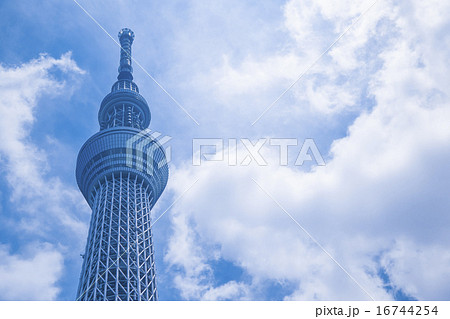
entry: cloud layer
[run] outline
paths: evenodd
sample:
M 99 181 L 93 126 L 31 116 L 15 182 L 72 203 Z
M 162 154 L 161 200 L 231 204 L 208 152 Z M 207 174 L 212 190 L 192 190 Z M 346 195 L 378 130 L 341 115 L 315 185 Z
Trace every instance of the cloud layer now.
M 56 177 L 48 163 L 47 150 L 36 145 L 32 136 L 32 129 L 36 119 L 36 110 L 42 97 L 48 100 L 57 95 L 70 93 L 76 82 L 72 80 L 83 73 L 68 53 L 58 59 L 45 55 L 16 67 L 0 66 L 0 134 L 1 138 L 0 149 L 2 172 L 6 178 L 10 198 L 9 213 L 2 216 L 2 222 L 21 234 L 21 239 L 30 240 L 29 244 L 20 245 L 20 240 L 14 245 L 21 247 L 22 253 L 10 253 L 6 246 L 0 246 L 1 262 L 0 266 L 2 275 L 0 291 L 0 298 L 27 300 L 32 299 L 47 300 L 56 298 L 60 289 L 56 285 L 63 268 L 63 254 L 70 247 L 77 247 L 70 240 L 85 235 L 86 225 L 79 219 L 79 213 L 86 210 L 79 192 Z M 63 78 L 58 78 L 57 72 L 61 72 Z M 0 240 L 5 244 L 6 237 Z M 57 246 L 47 242 L 58 243 Z
M 349 110 L 358 113 L 343 138 L 331 139 L 327 165 L 307 171 L 292 167 L 230 167 L 223 163 L 209 162 L 195 169 L 187 163 L 173 170 L 171 188 L 177 195 L 182 194 L 196 178 L 200 180 L 176 206 L 172 219 L 173 231 L 165 261 L 184 270 L 175 278 L 175 284 L 187 299 L 206 299 L 211 290 L 218 299 L 254 298 L 262 282 L 270 280 L 292 282 L 296 287 L 293 292 L 286 292 L 285 299 L 317 300 L 332 299 L 369 299 L 388 300 L 400 296 L 419 299 L 447 299 L 450 295 L 448 238 L 446 231 L 450 221 L 448 214 L 450 203 L 446 192 L 450 185 L 448 165 L 450 158 L 450 116 L 448 86 L 450 82 L 448 68 L 443 62 L 449 60 L 450 52 L 441 43 L 450 40 L 445 34 L 449 27 L 442 14 L 450 10 L 449 5 L 437 1 L 433 6 L 419 2 L 401 4 L 380 0 L 354 27 L 292 90 L 288 97 L 290 108 L 282 101 L 265 115 L 279 128 L 272 133 L 281 136 L 287 132 L 280 123 L 282 115 L 307 114 L 319 121 L 324 115 L 337 117 Z M 246 59 L 234 68 L 227 63 L 212 76 L 225 96 L 240 94 L 241 82 L 252 86 L 251 90 L 271 90 L 274 84 L 263 79 L 278 76 L 273 70 L 285 70 L 288 63 L 295 71 L 304 69 L 303 61 L 315 58 L 372 3 L 340 5 L 324 2 L 289 1 L 284 7 L 286 27 L 298 46 L 288 52 L 270 56 L 259 62 Z M 224 259 L 243 269 L 252 279 L 241 283 L 233 281 L 217 286 L 213 280 L 195 281 L 208 267 L 212 260 Z M 338 267 L 286 214 L 284 208 L 357 280 L 358 285 Z M 294 74 L 280 71 L 282 75 L 295 80 Z M 299 110 L 296 105 L 308 106 L 310 111 Z
M 26 247 L 22 254 L 11 254 L 7 246 L 3 245 L 0 246 L 0 298 L 3 300 L 55 300 L 61 290 L 58 286 L 57 283 L 63 272 L 63 255 L 56 249 L 49 244 L 33 244 Z

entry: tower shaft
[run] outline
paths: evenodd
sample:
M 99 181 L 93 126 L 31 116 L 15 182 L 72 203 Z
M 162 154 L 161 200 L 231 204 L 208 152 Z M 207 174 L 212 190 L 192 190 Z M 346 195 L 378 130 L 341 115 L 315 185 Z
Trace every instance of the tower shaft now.
M 120 173 L 101 180 L 95 190 L 91 222 L 83 268 L 78 293 L 78 300 L 109 300 L 113 301 L 148 300 L 157 300 L 155 271 L 154 252 L 151 228 L 150 209 L 152 200 L 151 193 L 143 181 L 128 174 Z

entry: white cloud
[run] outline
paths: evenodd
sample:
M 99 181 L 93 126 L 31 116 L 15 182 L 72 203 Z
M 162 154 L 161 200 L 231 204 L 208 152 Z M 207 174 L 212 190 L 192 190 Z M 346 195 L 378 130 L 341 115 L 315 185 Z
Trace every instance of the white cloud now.
M 394 289 L 401 289 L 410 295 L 415 296 L 421 300 L 447 300 L 450 293 L 450 288 L 446 279 L 450 277 L 450 253 L 449 248 L 442 245 L 423 245 L 406 240 L 400 239 L 388 253 L 383 256 L 382 263 L 391 280 Z M 445 284 L 436 284 L 442 280 L 444 280 Z
M 233 281 L 230 281 L 222 285 L 214 288 L 211 288 L 204 293 L 201 300 L 232 300 L 245 298 L 242 296 L 248 296 L 249 292 L 249 288 L 247 285 Z
M 74 89 L 66 84 L 66 80 L 77 75 L 84 73 L 72 59 L 69 52 L 56 59 L 46 55 L 17 67 L 10 67 L 0 66 L 0 133 L 1 138 L 0 149 L 8 183 L 12 191 L 11 199 L 22 214 L 21 225 L 23 229 L 36 233 L 46 234 L 56 223 L 80 235 L 85 233 L 85 226 L 77 217 L 78 212 L 87 210 L 82 206 L 82 198 L 77 190 L 66 185 L 57 177 L 50 177 L 46 174 L 52 169 L 48 165 L 46 151 L 32 143 L 30 135 L 33 124 L 36 119 L 35 115 L 39 99 L 43 96 L 49 97 L 69 92 Z M 65 76 L 63 80 L 58 80 L 52 75 L 54 70 L 61 70 Z
M 238 63 L 231 64 L 229 55 L 225 55 L 222 65 L 211 69 L 211 73 L 196 77 L 200 87 L 206 87 L 232 111 L 245 105 L 244 113 L 249 107 L 255 113 L 262 112 L 265 106 L 269 105 L 288 87 L 302 75 L 302 79 L 286 95 L 295 95 L 295 102 L 278 101 L 269 115 L 273 119 L 280 120 L 280 117 L 304 113 L 307 109 L 317 114 L 332 115 L 347 110 L 353 111 L 363 108 L 359 103 L 370 77 L 378 66 L 376 56 L 377 44 L 382 41 L 387 42 L 396 32 L 392 20 L 395 16 L 395 11 L 387 1 L 380 1 L 365 14 L 331 49 L 316 65 L 312 64 L 352 23 L 372 5 L 373 1 L 346 2 L 337 4 L 331 1 L 288 1 L 284 7 L 284 29 L 291 37 L 289 44 L 276 52 L 260 56 L 260 52 L 251 52 Z M 239 98 L 244 103 L 236 105 L 235 98 Z
M 168 262 L 184 269 L 174 282 L 186 299 L 201 299 L 216 295 L 207 292 L 214 288 L 211 282 L 198 279 L 205 270 L 210 276 L 213 270 L 207 268 L 207 261 L 219 256 L 245 269 L 255 284 L 265 280 L 287 280 L 297 285 L 297 290 L 285 299 L 368 299 L 367 295 L 286 216 L 280 208 L 255 185 L 253 178 L 272 194 L 352 275 L 375 299 L 393 299 L 393 293 L 386 289 L 380 271 L 384 269 L 394 288 L 418 299 L 441 299 L 449 297 L 450 277 L 445 270 L 450 268 L 447 230 L 450 220 L 448 213 L 450 202 L 445 192 L 450 186 L 448 163 L 450 159 L 450 117 L 448 87 L 450 81 L 448 67 L 444 62 L 450 60 L 450 51 L 440 43 L 449 43 L 447 28 L 443 19 L 427 20 L 450 10 L 450 4 L 437 2 L 424 8 L 422 2 L 399 4 L 385 1 L 377 4 L 361 22 L 355 34 L 343 39 L 305 81 L 294 89 L 297 104 L 307 99 L 321 113 L 340 111 L 358 102 L 357 97 L 363 93 L 373 97 L 375 105 L 372 110 L 362 111 L 348 130 L 348 136 L 333 141 L 327 166 L 306 172 L 290 167 L 228 167 L 222 163 L 210 163 L 194 168 L 188 165 L 172 170 L 170 186 L 178 198 L 197 177 L 201 179 L 174 208 L 172 246 L 165 258 Z M 302 41 L 315 36 L 315 23 L 320 17 L 337 33 L 368 6 L 327 6 L 321 1 L 304 9 L 303 2 L 291 1 L 286 6 L 287 25 L 303 52 Z M 245 78 L 246 71 L 265 69 L 249 59 L 239 68 L 233 69 L 226 65 L 222 84 Z M 308 56 L 314 56 L 323 46 L 324 30 L 311 40 L 313 44 Z M 271 86 L 270 82 L 256 78 L 259 74 L 250 72 L 248 82 Z M 368 73 L 358 76 L 359 68 L 362 63 L 369 64 Z M 351 70 L 348 80 L 340 81 L 339 76 Z M 306 11 L 305 18 L 317 20 L 305 21 L 297 16 Z M 222 94 L 234 95 L 231 85 Z M 271 113 L 274 123 L 280 123 L 280 118 Z M 246 298 L 247 293 L 237 294 L 232 298 Z M 282 61 L 283 53 L 280 60 L 270 57 L 265 61 Z M 390 35 L 386 26 L 391 26 L 394 30 Z M 240 283 L 229 282 L 231 288 Z M 294 119 L 296 112 L 291 110 L 290 114 Z M 276 134 L 283 133 L 282 125 Z M 227 290 L 224 286 L 216 291 Z
M 60 290 L 57 286 L 57 281 L 61 278 L 63 267 L 63 256 L 59 251 L 49 244 L 29 244 L 22 254 L 10 254 L 8 246 L 0 245 L 0 300 L 55 300 Z
M 188 219 L 185 216 L 177 214 L 173 219 L 173 226 L 175 230 L 175 235 L 170 240 L 167 253 L 164 260 L 168 261 L 169 266 L 175 266 L 182 267 L 182 271 L 178 273 L 174 276 L 174 284 L 180 290 L 182 298 L 189 300 L 195 299 L 210 300 L 217 300 L 238 299 L 249 294 L 249 288 L 244 284 L 232 281 L 216 287 L 213 286 L 214 276 L 211 267 L 207 264 L 207 259 L 203 252 L 205 245 L 203 245 L 203 249 L 198 246 L 193 236 L 195 236 L 190 227 Z
M 74 242 L 74 238 L 81 239 L 85 237 L 87 225 L 79 219 L 80 213 L 88 211 L 83 199 L 78 190 L 62 181 L 50 167 L 46 150 L 34 143 L 31 134 L 38 108 L 45 105 L 38 103 L 42 97 L 50 98 L 62 94 L 70 94 L 75 87 L 77 77 L 84 72 L 76 65 L 69 52 L 58 59 L 45 55 L 16 67 L 0 66 L 0 160 L 3 166 L 2 173 L 6 177 L 4 186 L 10 190 L 9 217 L 2 216 L 2 221 L 9 224 L 25 238 L 39 238 L 58 244 L 57 248 L 49 244 L 34 244 L 21 247 L 20 239 L 10 237 L 0 239 L 11 241 L 17 240 L 15 244 L 22 253 L 10 255 L 6 246 L 0 246 L 0 299 L 21 300 L 43 300 L 56 299 L 60 290 L 57 282 L 63 270 L 63 252 L 67 252 L 68 247 L 79 249 L 81 241 Z M 55 139 L 48 138 L 55 144 Z

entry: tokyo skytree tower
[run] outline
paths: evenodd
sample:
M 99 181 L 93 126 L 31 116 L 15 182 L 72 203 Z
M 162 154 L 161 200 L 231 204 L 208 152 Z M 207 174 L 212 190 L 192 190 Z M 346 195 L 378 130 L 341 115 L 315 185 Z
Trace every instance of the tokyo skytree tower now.
M 111 91 L 102 101 L 98 115 L 100 131 L 87 140 L 78 154 L 76 173 L 77 184 L 92 210 L 92 215 L 77 295 L 77 300 L 157 300 L 155 263 L 150 214 L 153 207 L 166 186 L 168 178 L 168 168 L 165 154 L 161 144 L 146 130 L 150 123 L 151 115 L 147 102 L 139 93 L 137 85 L 133 82 L 131 48 L 134 38 L 134 32 L 126 28 L 119 31 L 120 51 L 120 62 L 118 79 L 113 85 Z

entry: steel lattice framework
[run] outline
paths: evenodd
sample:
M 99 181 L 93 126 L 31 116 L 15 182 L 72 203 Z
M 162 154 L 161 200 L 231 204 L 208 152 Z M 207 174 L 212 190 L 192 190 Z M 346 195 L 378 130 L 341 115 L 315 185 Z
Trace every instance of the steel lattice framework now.
M 102 102 L 99 113 L 100 131 L 91 137 L 82 147 L 78 156 L 76 173 L 78 186 L 92 209 L 92 214 L 77 296 L 77 300 L 157 300 L 156 275 L 150 216 L 151 210 L 167 184 L 168 176 L 168 168 L 163 148 L 157 140 L 145 130 L 150 122 L 150 112 L 146 101 L 139 93 L 139 89 L 133 81 L 131 62 L 131 47 L 134 37 L 133 31 L 123 28 L 119 33 L 119 39 L 122 46 L 118 80 L 112 87 L 111 93 L 106 96 Z
M 95 189 L 94 206 L 84 265 L 79 293 L 79 299 L 84 300 L 157 300 L 154 258 L 150 221 L 151 194 L 149 194 L 149 187 L 145 185 L 144 181 L 126 174 L 119 173 L 118 177 L 114 175 L 109 178 L 105 178 Z

